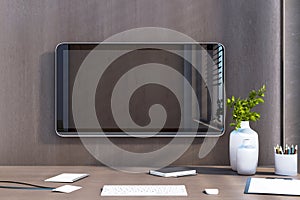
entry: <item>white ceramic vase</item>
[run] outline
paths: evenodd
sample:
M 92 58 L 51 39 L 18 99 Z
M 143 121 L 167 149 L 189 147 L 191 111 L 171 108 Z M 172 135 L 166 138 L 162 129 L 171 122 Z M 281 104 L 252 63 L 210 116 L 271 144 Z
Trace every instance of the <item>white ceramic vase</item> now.
M 230 163 L 232 170 L 237 171 L 237 162 L 239 162 L 237 159 L 237 151 L 239 147 L 243 144 L 244 139 L 248 139 L 251 141 L 250 145 L 255 149 L 254 154 L 256 155 L 254 155 L 256 166 L 258 162 L 259 146 L 258 135 L 254 130 L 250 128 L 249 123 L 249 121 L 242 121 L 241 123 L 241 127 L 237 130 L 235 130 L 230 133 L 229 149 L 230 159 Z
M 237 170 L 238 174 L 247 175 L 252 175 L 256 173 L 257 163 L 256 149 L 255 147 L 251 145 L 251 140 L 249 139 L 245 139 L 244 138 L 243 143 L 237 150 Z

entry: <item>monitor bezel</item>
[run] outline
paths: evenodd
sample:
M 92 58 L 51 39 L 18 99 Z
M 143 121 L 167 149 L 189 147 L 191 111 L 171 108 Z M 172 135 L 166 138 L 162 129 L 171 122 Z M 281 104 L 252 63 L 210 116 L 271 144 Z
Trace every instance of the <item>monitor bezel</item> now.
M 80 134 L 72 134 L 78 132 L 61 132 L 57 130 L 57 86 L 58 88 L 57 79 L 57 65 L 61 55 L 58 54 L 60 51 L 65 50 L 63 46 L 75 44 L 78 45 L 78 44 L 87 45 L 97 45 L 102 44 L 113 45 L 136 44 L 155 45 L 159 45 L 182 44 L 199 44 L 201 45 L 214 44 L 222 46 L 223 50 L 223 61 L 222 59 L 223 65 L 223 79 L 222 79 L 224 99 L 223 102 L 223 113 L 224 113 L 223 117 L 224 125 L 222 129 L 218 132 L 209 132 L 209 134 L 194 134 L 190 135 L 185 133 L 180 135 L 180 132 L 174 133 L 176 132 L 162 132 L 165 134 L 153 135 L 153 132 L 144 132 L 143 131 L 144 135 L 136 134 L 136 137 L 141 138 L 148 138 L 150 134 L 152 138 L 153 137 L 161 138 L 164 137 L 170 138 L 173 137 L 180 137 L 184 138 L 191 137 L 203 138 L 207 137 L 211 137 L 213 138 L 223 136 L 225 133 L 226 109 L 226 105 L 225 98 L 226 100 L 225 85 L 225 47 L 222 43 L 216 42 L 158 42 L 62 42 L 57 44 L 55 48 L 55 82 L 55 93 L 54 97 L 55 103 L 55 131 L 58 136 L 63 137 L 79 138 L 82 137 L 97 137 L 126 138 L 131 137 L 135 135 L 133 131 L 130 135 L 120 132 L 109 132 L 109 134 L 89 134 L 92 132 L 84 132 L 80 131 Z

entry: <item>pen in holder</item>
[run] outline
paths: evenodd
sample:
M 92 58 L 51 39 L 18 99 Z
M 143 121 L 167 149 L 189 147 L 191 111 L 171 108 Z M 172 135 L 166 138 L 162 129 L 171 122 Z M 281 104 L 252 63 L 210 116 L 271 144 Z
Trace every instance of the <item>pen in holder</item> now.
M 291 152 L 290 148 L 288 148 L 286 147 L 284 152 L 280 146 L 280 150 L 274 152 L 275 156 L 275 174 L 280 175 L 294 176 L 297 175 L 297 152 L 295 151 Z

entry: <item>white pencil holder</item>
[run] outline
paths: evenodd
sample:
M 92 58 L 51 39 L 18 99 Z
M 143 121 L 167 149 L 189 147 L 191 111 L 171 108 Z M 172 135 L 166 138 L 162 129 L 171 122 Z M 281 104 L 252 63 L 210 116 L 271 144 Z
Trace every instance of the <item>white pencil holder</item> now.
M 276 154 L 275 152 L 275 174 L 279 175 L 296 176 L 297 174 L 297 154 Z

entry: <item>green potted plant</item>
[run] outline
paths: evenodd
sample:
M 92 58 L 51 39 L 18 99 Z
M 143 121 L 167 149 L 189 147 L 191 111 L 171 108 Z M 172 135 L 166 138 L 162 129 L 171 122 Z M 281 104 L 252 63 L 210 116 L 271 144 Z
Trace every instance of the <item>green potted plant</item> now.
M 237 100 L 233 95 L 232 97 L 227 99 L 227 105 L 231 108 L 233 108 L 232 117 L 232 118 L 235 122 L 230 123 L 230 126 L 235 126 L 236 130 L 241 127 L 241 122 L 244 121 L 256 121 L 260 119 L 260 114 L 250 110 L 253 108 L 257 105 L 264 102 L 263 98 L 266 91 L 266 87 L 264 84 L 258 91 L 252 90 L 249 94 L 247 98 L 243 99 L 239 98 Z
M 229 150 L 230 156 L 230 163 L 233 170 L 237 172 L 237 166 L 245 161 L 237 161 L 237 154 L 238 148 L 242 146 L 244 140 L 250 140 L 250 146 L 255 149 L 253 156 L 257 167 L 259 149 L 258 134 L 254 130 L 249 127 L 249 121 L 256 121 L 260 119 L 260 113 L 251 110 L 260 103 L 264 103 L 264 98 L 266 90 L 266 86 L 264 85 L 258 90 L 254 90 L 250 91 L 248 97 L 243 99 L 232 96 L 232 97 L 227 99 L 227 106 L 232 109 L 232 116 L 233 122 L 229 124 L 236 128 L 230 134 Z

